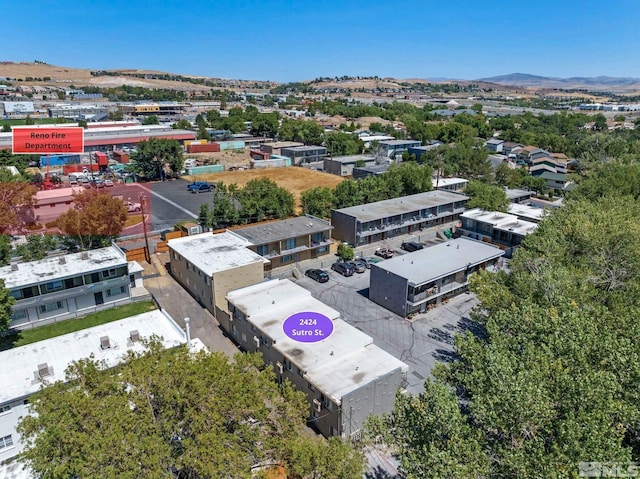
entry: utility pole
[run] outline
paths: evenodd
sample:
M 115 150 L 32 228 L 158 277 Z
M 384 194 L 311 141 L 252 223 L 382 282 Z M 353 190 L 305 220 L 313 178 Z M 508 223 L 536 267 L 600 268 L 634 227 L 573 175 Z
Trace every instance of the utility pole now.
M 148 237 L 147 230 L 145 215 L 145 208 L 147 205 L 147 199 L 145 195 L 141 193 L 139 196 L 142 216 L 142 222 L 146 248 L 146 252 L 145 257 L 147 262 L 151 265 L 150 257 L 150 253 Z

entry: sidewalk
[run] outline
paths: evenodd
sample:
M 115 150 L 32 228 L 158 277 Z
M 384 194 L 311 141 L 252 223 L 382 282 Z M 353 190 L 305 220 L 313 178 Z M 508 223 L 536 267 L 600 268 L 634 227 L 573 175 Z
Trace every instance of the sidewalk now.
M 144 278 L 144 286 L 149 291 L 164 310 L 185 330 L 184 318 L 189 316 L 191 337 L 198 338 L 212 351 L 221 351 L 231 358 L 240 351 L 231 340 L 224 335 L 216 319 L 174 280 L 172 276 L 168 274 L 162 275 L 152 266 L 142 261 L 145 271 Z

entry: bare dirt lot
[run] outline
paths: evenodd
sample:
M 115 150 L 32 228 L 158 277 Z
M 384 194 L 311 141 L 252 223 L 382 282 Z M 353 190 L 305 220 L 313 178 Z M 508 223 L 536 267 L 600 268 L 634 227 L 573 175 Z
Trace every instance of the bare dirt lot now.
M 201 181 L 218 182 L 223 182 L 227 184 L 235 183 L 239 186 L 244 186 L 248 181 L 258 178 L 268 178 L 275 182 L 281 187 L 285 188 L 293 194 L 298 209 L 300 205 L 300 194 L 307 189 L 318 186 L 333 188 L 343 181 L 343 177 L 299 167 L 287 167 L 285 168 L 278 168 L 256 169 L 240 171 L 227 171 L 223 172 L 198 175 L 197 180 Z M 184 178 L 190 181 L 194 181 L 196 177 L 188 176 Z

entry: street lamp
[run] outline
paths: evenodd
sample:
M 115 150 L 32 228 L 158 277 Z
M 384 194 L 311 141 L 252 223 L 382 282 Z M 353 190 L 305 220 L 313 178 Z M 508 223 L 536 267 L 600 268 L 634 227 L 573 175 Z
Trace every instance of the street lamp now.
M 147 199 L 144 194 L 140 193 L 139 195 L 141 212 L 142 214 L 142 222 L 146 248 L 146 252 L 145 256 L 148 263 L 151 264 L 150 257 L 150 252 L 148 238 L 146 223 L 145 216 L 145 208 L 147 205 Z

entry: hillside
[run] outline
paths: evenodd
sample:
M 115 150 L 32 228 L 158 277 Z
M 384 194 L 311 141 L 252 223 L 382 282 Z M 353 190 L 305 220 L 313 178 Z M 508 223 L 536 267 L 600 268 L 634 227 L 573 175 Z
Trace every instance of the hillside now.
M 516 87 L 547 88 L 578 89 L 586 89 L 592 91 L 607 91 L 625 93 L 640 90 L 640 78 L 614 77 L 605 76 L 591 77 L 575 77 L 565 78 L 549 77 L 520 73 L 512 73 L 512 74 L 483 78 L 479 80 L 504 85 L 508 85 Z

